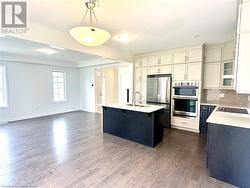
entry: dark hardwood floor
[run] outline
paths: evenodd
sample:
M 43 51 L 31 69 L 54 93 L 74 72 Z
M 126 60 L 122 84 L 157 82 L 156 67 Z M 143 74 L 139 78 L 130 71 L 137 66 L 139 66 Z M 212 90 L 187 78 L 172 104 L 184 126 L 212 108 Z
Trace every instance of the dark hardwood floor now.
M 0 187 L 48 187 L 113 187 L 117 188 L 124 187 L 152 187 L 156 188 L 161 187 L 203 187 L 234 187 L 230 185 L 209 177 L 205 165 L 205 152 L 206 138 L 196 134 L 170 129 L 166 130 L 163 142 L 153 149 L 139 144 L 106 134 L 102 133 L 102 122 L 101 115 L 83 112 L 74 112 L 63 114 L 33 119 L 15 122 L 0 126 Z

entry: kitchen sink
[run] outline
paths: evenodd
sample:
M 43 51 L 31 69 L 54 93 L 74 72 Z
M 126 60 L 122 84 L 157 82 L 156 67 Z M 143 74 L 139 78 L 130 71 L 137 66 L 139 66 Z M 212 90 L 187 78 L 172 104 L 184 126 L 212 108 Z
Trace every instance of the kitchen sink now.
M 234 108 L 224 107 L 220 107 L 216 110 L 218 111 L 232 113 L 247 114 L 249 114 L 247 109 Z

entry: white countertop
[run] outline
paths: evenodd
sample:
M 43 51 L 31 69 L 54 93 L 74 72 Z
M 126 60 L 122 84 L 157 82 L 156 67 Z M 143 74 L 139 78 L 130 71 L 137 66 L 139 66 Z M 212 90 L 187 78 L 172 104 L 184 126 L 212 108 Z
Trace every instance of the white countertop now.
M 108 104 L 102 105 L 103 107 L 107 107 L 121 109 L 127 110 L 140 112 L 147 113 L 151 113 L 161 109 L 165 108 L 165 105 L 154 105 L 142 104 L 146 106 L 144 107 L 134 106 L 130 106 L 126 104 L 122 103 L 110 103 Z
M 207 123 L 219 124 L 231 126 L 235 127 L 246 128 L 250 129 L 250 110 L 248 109 L 249 114 L 244 114 L 232 113 L 217 111 L 218 107 L 216 107 L 214 111 L 212 113 L 207 120 Z

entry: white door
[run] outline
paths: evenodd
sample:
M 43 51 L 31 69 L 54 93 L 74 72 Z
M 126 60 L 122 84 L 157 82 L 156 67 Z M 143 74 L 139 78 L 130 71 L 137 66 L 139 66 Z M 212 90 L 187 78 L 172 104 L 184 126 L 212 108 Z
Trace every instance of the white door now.
M 135 68 L 135 81 L 140 81 L 142 79 L 141 74 L 141 69 L 143 68 Z
M 185 80 L 186 70 L 186 64 L 175 64 L 177 65 L 173 65 L 173 80 L 177 81 L 181 80 Z
M 135 61 L 135 65 L 136 69 L 138 67 L 143 67 L 147 65 L 147 58 L 145 57 L 138 57 L 140 58 L 136 58 Z
M 240 33 L 249 32 L 250 32 L 250 1 L 248 1 L 244 3 L 240 6 L 242 6 L 241 13 L 240 28 Z
M 204 88 L 206 89 L 215 88 L 219 88 L 220 86 L 220 62 L 213 62 L 211 63 L 205 63 L 204 66 Z
M 160 74 L 171 74 L 172 72 L 172 65 L 165 65 L 163 66 L 159 66 L 159 70 Z
M 235 41 L 231 41 L 233 42 L 226 43 L 222 51 L 222 60 L 225 61 L 230 60 L 234 58 L 235 50 Z
M 188 52 L 187 57 L 187 62 L 201 62 L 202 60 L 202 47 L 197 48 L 199 47 L 195 48 L 189 48 L 187 54 Z
M 97 113 L 102 113 L 102 105 L 104 104 L 105 100 L 105 81 L 103 73 L 98 73 L 97 71 L 95 79 L 95 108 Z
M 166 54 L 161 54 L 160 57 L 160 65 L 162 65 L 171 64 L 172 60 L 172 54 L 170 53 L 164 53 Z
M 250 45 L 250 33 L 246 34 L 241 34 L 240 36 L 239 47 L 238 56 L 237 77 L 237 81 L 236 85 L 237 93 L 245 93 L 250 94 L 250 51 L 249 53 Z
M 221 61 L 222 57 L 222 49 L 220 48 L 210 48 L 212 49 L 207 48 L 206 50 L 205 57 L 205 62 L 216 62 Z
M 147 70 L 147 74 L 149 75 L 153 75 L 161 73 L 159 71 L 159 70 L 158 66 L 153 66 L 155 67 L 148 67 Z
M 158 65 L 160 61 L 159 60 L 159 56 L 157 55 L 152 55 L 154 56 L 150 56 L 148 57 L 148 61 L 147 65 L 150 66 L 157 66 Z
M 183 50 L 177 50 L 173 51 L 173 64 L 185 63 L 186 57 L 186 49 L 181 49 Z
M 142 80 L 141 87 L 142 101 L 144 103 L 146 103 L 146 93 L 147 91 L 146 84 L 147 86 L 146 81 L 147 80 L 143 81 Z
M 199 81 L 201 80 L 202 64 L 201 62 L 197 63 L 188 63 L 186 67 L 186 80 L 193 81 Z
M 141 79 L 142 81 L 146 81 L 147 77 L 147 68 L 145 67 L 143 68 L 141 68 Z

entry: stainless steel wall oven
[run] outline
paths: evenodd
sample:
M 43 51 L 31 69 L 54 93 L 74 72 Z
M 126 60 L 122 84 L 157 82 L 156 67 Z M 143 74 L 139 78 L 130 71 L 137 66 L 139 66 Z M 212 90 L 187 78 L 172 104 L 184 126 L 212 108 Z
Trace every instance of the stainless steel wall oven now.
M 173 88 L 173 94 L 174 92 L 173 99 L 173 115 L 177 116 L 192 117 L 197 117 L 198 105 L 199 85 L 199 83 L 197 82 L 175 82 Z

